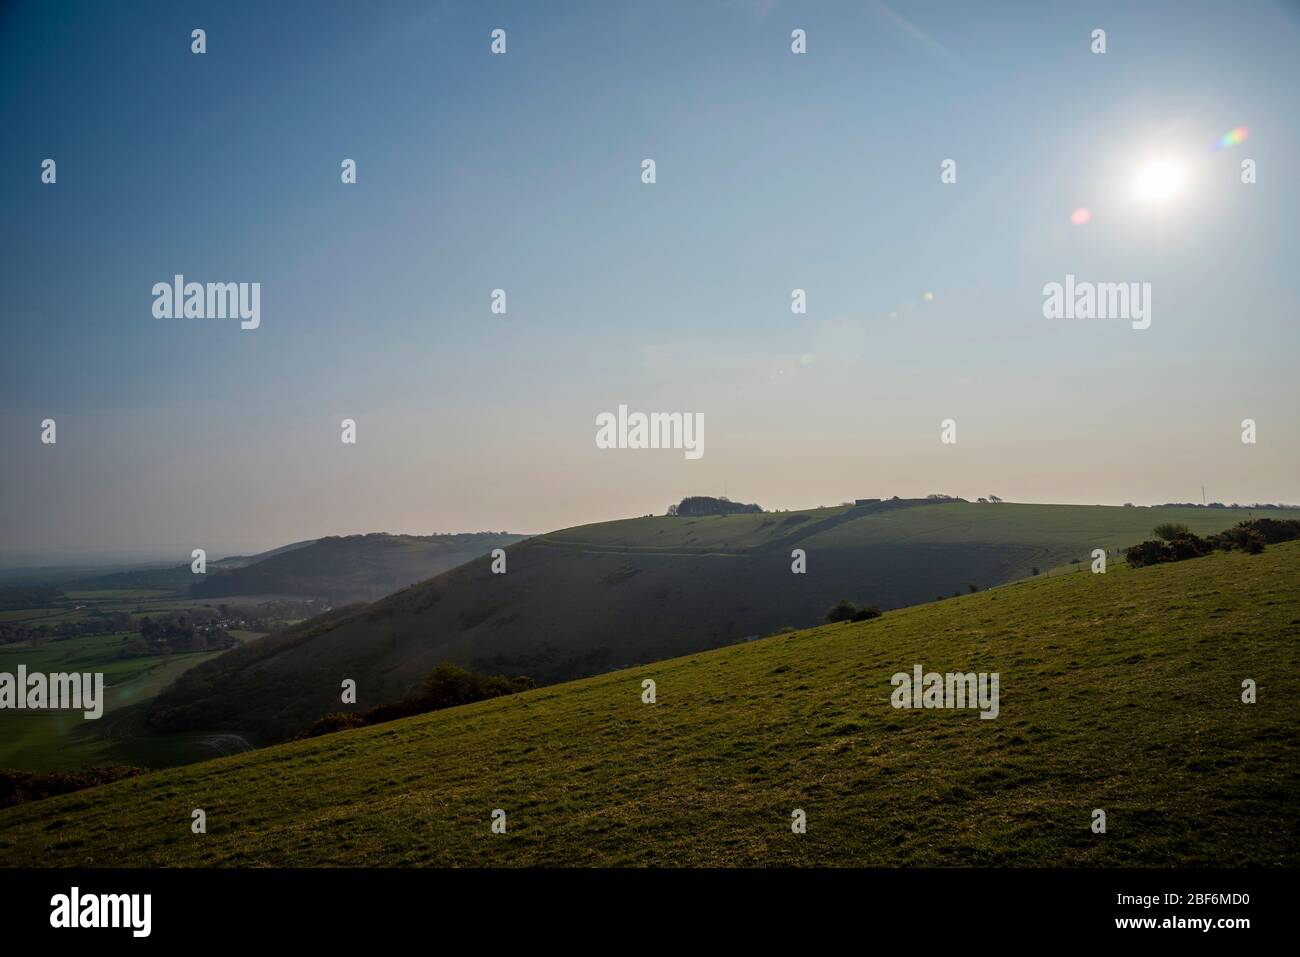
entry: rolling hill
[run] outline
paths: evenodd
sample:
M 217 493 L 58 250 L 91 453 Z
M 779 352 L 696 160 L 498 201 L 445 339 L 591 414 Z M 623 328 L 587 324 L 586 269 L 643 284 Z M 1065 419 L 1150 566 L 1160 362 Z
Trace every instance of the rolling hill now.
M 522 540 L 525 536 L 506 533 L 489 532 L 418 536 L 377 533 L 362 535 L 324 537 L 287 550 L 279 550 L 242 565 L 217 568 L 190 589 L 194 597 L 211 598 L 239 595 L 287 595 L 320 598 L 335 604 L 376 600 L 397 590 L 436 575 L 465 562 Z
M 1294 866 L 1300 862 L 1300 711 L 1300 543 L 1286 543 L 1254 556 L 1233 552 L 1153 567 L 1040 577 L 1004 588 L 895 611 L 869 623 L 829 625 L 389 723 L 170 770 L 0 811 L 0 861 L 9 866 L 720 865 Z M 981 721 L 976 711 L 895 709 L 890 676 L 918 664 L 929 670 L 999 672 L 1001 693 L 998 719 Z M 189 831 L 194 808 L 206 810 L 208 833 Z M 1245 678 L 1258 682 L 1258 703 L 1240 700 Z M 806 812 L 807 833 L 791 833 L 792 810 Z M 489 829 L 494 808 L 508 814 L 505 834 Z M 641 703 L 644 679 L 657 682 L 657 703 Z M 1089 829 L 1098 807 L 1108 815 L 1105 835 Z
M 59 585 L 68 591 L 99 591 L 144 589 L 163 591 L 186 591 L 203 576 L 196 576 L 188 560 L 177 564 L 146 563 L 121 565 L 91 572 L 86 569 L 62 569 L 55 567 L 44 569 L 13 569 L 0 572 L 0 584 L 7 580 L 26 581 Z M 312 540 L 293 543 L 253 555 L 239 555 L 211 559 L 206 563 L 210 573 L 238 568 L 290 551 L 310 545 Z
M 838 598 L 896 608 L 1027 577 L 1035 570 L 1069 569 L 1072 558 L 1088 562 L 1092 548 L 1118 549 L 1141 541 L 1160 522 L 1183 522 L 1198 532 L 1219 531 L 1249 516 L 1247 510 L 948 503 L 917 500 L 783 513 L 736 514 L 723 517 L 648 517 L 569 528 L 510 546 L 506 574 L 494 574 L 484 557 L 365 607 L 340 611 L 248 644 L 189 672 L 158 698 L 153 713 L 154 726 L 167 731 L 237 732 L 264 742 L 293 736 L 322 714 L 339 709 L 339 685 L 345 677 L 358 681 L 358 710 L 399 700 L 435 665 L 446 660 L 491 673 L 525 674 L 544 685 L 736 643 L 787 627 L 816 625 Z M 791 551 L 806 550 L 807 574 L 791 574 Z

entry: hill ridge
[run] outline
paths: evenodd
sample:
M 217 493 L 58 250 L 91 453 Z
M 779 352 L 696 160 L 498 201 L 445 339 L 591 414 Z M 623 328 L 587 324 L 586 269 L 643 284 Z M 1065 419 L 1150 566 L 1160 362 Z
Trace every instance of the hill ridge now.
M 246 865 L 826 864 L 835 865 L 1295 865 L 1300 845 L 1295 829 L 1300 719 L 1291 704 L 1300 688 L 1295 583 L 1300 580 L 1300 543 L 1287 543 L 1258 554 L 1222 553 L 1173 564 L 1035 579 L 949 601 L 903 609 L 862 624 L 827 625 L 368 728 L 214 760 L 0 812 L 0 856 L 6 863 Z M 998 671 L 1002 675 L 1000 717 L 986 722 L 975 713 L 891 709 L 889 674 L 917 663 L 936 670 Z M 508 811 L 507 834 L 491 834 L 489 816 L 494 807 Z M 189 833 L 190 810 L 207 810 L 208 834 Z M 1109 816 L 1106 835 L 1090 832 L 1090 814 L 1100 806 Z M 1258 681 L 1259 703 L 1240 702 L 1243 678 Z M 642 680 L 657 681 L 657 704 L 641 704 Z M 807 834 L 791 833 L 790 813 L 806 810 Z

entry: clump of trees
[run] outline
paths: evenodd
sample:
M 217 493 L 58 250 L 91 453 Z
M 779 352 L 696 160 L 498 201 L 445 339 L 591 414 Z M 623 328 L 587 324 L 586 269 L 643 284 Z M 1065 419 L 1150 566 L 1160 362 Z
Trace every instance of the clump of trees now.
M 1300 539 L 1300 520 L 1281 520 L 1263 518 L 1240 523 L 1226 531 L 1203 537 L 1191 532 L 1186 526 L 1178 523 L 1165 523 L 1152 530 L 1156 538 L 1126 549 L 1127 562 L 1134 567 L 1185 560 L 1206 555 L 1215 550 L 1236 550 L 1255 555 L 1262 552 L 1268 544 Z
M 841 599 L 828 612 L 825 619 L 829 622 L 836 623 L 849 621 L 858 622 L 879 618 L 883 613 L 876 604 L 859 606 L 847 600 Z
M 28 624 L 21 622 L 0 622 L 0 644 L 24 641 L 38 642 L 69 637 L 97 636 L 131 630 L 133 626 L 132 616 L 124 612 L 106 612 L 91 609 L 83 620 L 61 621 L 54 624 Z
M 230 648 L 237 645 L 238 641 L 227 633 L 216 612 L 210 609 L 196 608 L 184 613 L 169 613 L 153 618 L 147 616 L 140 619 L 138 638 L 124 640 L 121 656 L 130 657 L 159 655 Z
M 1295 505 L 1284 503 L 1257 503 L 1249 504 L 1213 502 L 1207 503 L 1183 502 L 1185 503 L 1164 503 L 1156 507 L 1165 507 L 1209 509 L 1283 510 L 1295 508 Z
M 316 720 L 299 738 L 308 738 L 343 730 L 377 724 L 451 707 L 516 693 L 534 688 L 535 682 L 528 676 L 507 677 L 500 675 L 485 675 L 450 664 L 441 664 L 432 670 L 415 693 L 394 704 L 381 706 L 362 712 L 332 712 Z
M 678 504 L 669 506 L 667 512 L 668 516 L 704 516 L 746 513 L 762 513 L 762 509 L 760 505 L 733 502 L 726 497 L 687 496 Z

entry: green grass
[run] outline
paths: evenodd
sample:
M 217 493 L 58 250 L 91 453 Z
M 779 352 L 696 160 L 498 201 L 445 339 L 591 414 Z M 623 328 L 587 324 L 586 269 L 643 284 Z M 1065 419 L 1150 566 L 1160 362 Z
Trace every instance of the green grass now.
M 888 613 L 880 620 L 810 629 L 371 728 L 265 749 L 0 811 L 0 861 L 13 865 L 1016 865 L 1294 865 L 1300 862 L 1300 718 L 1295 703 L 1300 687 L 1300 542 L 1252 556 L 1232 553 L 1148 568 L 1041 578 L 965 597 Z M 974 712 L 895 710 L 890 705 L 890 675 L 918 663 L 936 671 L 999 671 L 1002 715 L 986 722 Z M 494 807 L 508 811 L 508 832 L 493 836 L 488 823 Z M 1108 814 L 1108 834 L 1091 834 L 1090 813 L 1100 806 Z M 1259 703 L 1240 702 L 1242 678 L 1258 681 Z M 207 811 L 208 834 L 189 832 L 193 808 Z M 657 681 L 658 704 L 640 703 L 642 679 Z M 793 808 L 807 811 L 807 834 L 790 833 Z
M 39 771 L 76 770 L 95 764 L 124 763 L 161 768 L 226 753 L 231 743 L 220 733 L 158 733 L 145 727 L 146 711 L 152 699 L 186 670 L 220 655 L 218 651 L 128 658 L 118 656 L 124 639 L 136 633 L 120 632 L 116 634 L 45 639 L 35 642 L 0 644 L 0 672 L 16 673 L 19 664 L 26 665 L 29 672 L 104 672 L 106 688 L 105 717 L 85 722 L 78 713 L 0 711 L 0 767 Z M 205 601 L 141 587 L 68 593 L 82 608 L 74 609 L 72 599 L 64 607 L 24 609 L 0 613 L 0 620 L 37 627 L 65 623 L 93 623 L 95 613 L 122 612 L 139 618 L 189 612 L 203 605 L 211 608 L 227 599 Z M 243 644 L 263 636 L 259 632 L 233 631 L 232 635 Z
M 1123 548 L 1151 536 L 1154 525 L 1167 522 L 1183 523 L 1199 535 L 1216 532 L 1252 517 L 1300 518 L 1300 510 L 1279 510 L 1140 507 L 1003 503 L 996 505 L 950 502 L 890 508 L 888 503 L 858 508 L 839 506 L 802 511 L 698 517 L 649 517 L 600 523 L 560 530 L 537 538 L 545 543 L 652 552 L 677 549 L 690 552 L 702 548 L 735 554 L 783 543 L 793 536 L 805 548 L 854 548 L 870 545 L 955 544 L 1021 544 L 1065 551 L 1066 557 L 1085 557 L 1092 547 Z
M 196 670 L 159 697 L 157 715 L 174 731 L 218 730 L 242 732 L 268 741 L 289 739 L 338 706 L 339 681 L 356 679 L 363 708 L 401 700 L 439 663 L 450 662 L 488 673 L 531 676 L 538 684 L 551 684 L 726 646 L 788 626 L 815 626 L 839 599 L 894 609 L 1001 584 L 1067 567 L 1073 557 L 1089 563 L 1093 547 L 1118 548 L 1149 538 L 1156 523 L 1179 520 L 1201 532 L 1218 531 L 1249 517 L 1252 510 L 951 503 L 905 505 L 883 503 L 863 508 L 843 507 L 719 517 L 647 517 L 564 529 L 509 546 L 507 574 L 492 574 L 490 558 L 482 557 L 359 610 L 309 622 L 241 648 L 203 670 Z M 791 574 L 792 549 L 806 550 L 808 574 Z M 1300 513 L 1271 510 L 1278 519 Z
M 143 734 L 141 708 L 184 671 L 219 654 L 215 652 L 124 658 L 117 656 L 127 633 L 46 640 L 34 645 L 23 643 L 0 645 L 0 671 L 16 675 L 18 666 L 24 664 L 29 672 L 103 672 L 106 695 L 103 718 L 85 721 L 81 712 L 31 711 L 0 711 L 0 767 L 42 771 L 75 770 L 95 764 L 128 763 L 160 767 L 203 755 L 180 745 L 197 737 Z M 122 714 L 133 709 L 126 720 Z
M 102 602 L 107 601 L 114 602 L 134 600 L 145 600 L 169 596 L 175 594 L 174 590 L 139 588 L 127 588 L 123 589 L 97 589 L 65 592 L 69 600 L 80 601 Z
M 65 609 L 57 608 L 26 608 L 13 610 L 0 611 L 0 621 L 7 622 L 34 622 L 39 623 L 43 619 L 47 619 L 62 614 Z

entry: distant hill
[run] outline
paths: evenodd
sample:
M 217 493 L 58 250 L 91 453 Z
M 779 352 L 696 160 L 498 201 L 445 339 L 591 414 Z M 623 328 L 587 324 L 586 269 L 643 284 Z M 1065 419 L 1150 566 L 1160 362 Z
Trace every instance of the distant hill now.
M 400 700 L 437 663 L 448 660 L 486 673 L 526 674 L 542 685 L 728 645 L 787 627 L 815 625 L 839 598 L 892 609 L 1004 583 L 1079 562 L 1086 569 L 1093 548 L 1120 549 L 1148 538 L 1155 524 L 1179 521 L 1198 533 L 1218 531 L 1250 516 L 1248 511 L 910 501 L 788 512 L 702 517 L 647 517 L 571 528 L 529 539 L 508 548 L 507 574 L 492 574 L 489 559 L 480 558 L 365 607 L 341 611 L 250 643 L 187 673 L 155 702 L 154 721 L 163 730 L 241 732 L 267 741 L 294 735 L 325 712 L 338 710 L 340 681 L 357 680 L 360 710 Z M 794 548 L 806 552 L 807 574 L 791 574 Z
M 373 534 L 323 538 L 273 552 L 232 568 L 219 564 L 201 581 L 192 583 L 191 594 L 196 597 L 214 598 L 238 595 L 288 595 L 321 598 L 335 605 L 374 600 L 441 573 L 460 564 L 523 540 L 524 536 L 506 533 L 485 532 L 423 536 Z
M 158 565 L 134 567 L 123 570 L 80 577 L 68 582 L 64 587 L 69 590 L 78 591 L 131 589 L 187 590 L 204 577 L 195 575 L 188 561 L 174 565 Z M 311 545 L 315 540 L 308 540 L 279 547 L 268 551 L 250 556 L 230 556 L 207 561 L 208 574 L 238 568 Z
M 0 811 L 0 855 L 8 866 L 600 866 L 1296 866 L 1300 861 L 1296 782 L 1300 766 L 1300 620 L 1300 543 L 1287 543 L 1253 556 L 1233 551 L 1166 565 L 1062 575 L 893 612 L 867 623 L 831 625 L 398 721 L 192 765 Z M 1000 709 L 996 720 L 981 720 L 975 711 L 904 710 L 891 707 L 891 676 L 919 664 L 927 670 L 1000 673 Z M 189 840 L 188 813 L 195 806 L 209 809 L 209 834 Z M 506 810 L 508 832 L 490 836 L 489 813 Z M 1258 703 L 1241 703 L 1242 679 L 1258 683 Z M 1108 814 L 1105 835 L 1090 832 L 1094 807 Z M 792 809 L 806 812 L 807 833 L 791 834 Z M 642 680 L 656 681 L 657 704 L 642 704 Z

